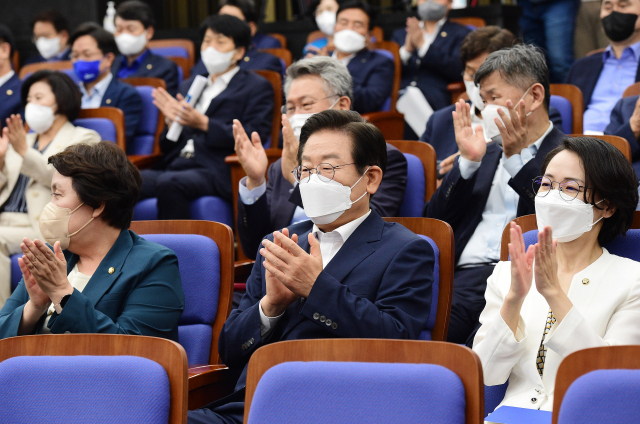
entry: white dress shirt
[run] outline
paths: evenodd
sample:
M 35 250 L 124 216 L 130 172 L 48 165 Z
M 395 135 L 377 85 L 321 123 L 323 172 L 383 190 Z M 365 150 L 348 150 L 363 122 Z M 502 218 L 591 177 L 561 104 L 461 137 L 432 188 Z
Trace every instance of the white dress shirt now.
M 347 240 L 370 214 L 371 209 L 361 217 L 347 223 L 331 232 L 327 233 L 322 231 L 314 224 L 312 229 L 312 233 L 319 242 L 324 269 L 331 260 L 338 252 Z M 259 309 L 261 324 L 261 336 L 267 335 L 284 313 L 276 317 L 266 317 L 259 303 Z
M 482 219 L 462 252 L 457 266 L 470 266 L 497 262 L 500 258 L 500 249 L 502 233 L 507 224 L 516 217 L 519 198 L 518 194 L 507 184 L 536 154 L 545 137 L 553 130 L 553 124 L 549 121 L 549 127 L 541 137 L 528 147 L 507 159 L 503 151 L 499 166 L 495 172 L 489 195 L 482 215 Z M 474 162 L 460 157 L 459 163 L 461 178 L 468 179 L 480 168 L 481 162 Z
M 74 288 L 80 292 L 82 292 L 91 278 L 91 276 L 79 272 L 77 263 L 72 270 L 68 275 L 68 281 Z M 49 329 L 47 326 L 49 321 L 55 310 L 53 303 L 47 311 L 47 316 L 44 322 L 41 334 L 51 334 Z
M 247 188 L 246 183 L 247 177 L 243 177 L 240 181 L 239 186 L 239 197 L 243 204 L 247 205 L 251 205 L 255 203 L 266 191 L 266 180 L 261 185 L 250 190 Z M 304 221 L 309 219 L 306 215 L 303 208 L 296 206 L 290 225 L 299 222 Z M 298 185 L 297 181 L 295 184 Z
M 12 69 L 8 73 L 0 77 L 0 87 L 5 84 L 8 80 L 12 78 L 15 73 Z
M 86 109 L 99 108 L 102 102 L 103 97 L 107 89 L 113 78 L 113 76 L 110 72 L 104 79 L 97 83 L 95 85 L 91 90 L 91 93 L 87 92 L 85 87 L 83 83 L 79 83 L 79 87 L 82 94 L 81 107 L 82 109 Z
M 355 57 L 356 53 L 353 53 L 347 56 L 342 59 L 338 59 L 337 54 L 337 50 L 335 50 L 332 54 L 332 56 L 331 57 L 336 59 L 343 63 L 345 66 L 349 66 L 348 65 L 353 58 Z
M 425 56 L 430 46 L 435 40 L 442 27 L 448 18 L 446 16 L 438 21 L 435 28 L 433 32 L 427 33 L 424 29 L 424 22 L 420 20 L 420 27 L 423 28 L 423 44 L 418 51 L 418 56 L 421 58 Z M 402 62 L 406 65 L 408 62 L 413 52 L 408 52 L 404 46 L 401 46 L 399 51 Z
M 592 347 L 640 344 L 640 263 L 611 254 L 603 247 L 603 254 L 594 262 L 574 275 L 567 294 L 573 306 L 563 320 L 552 325 L 543 343 L 547 349 L 543 376 L 539 376 L 536 361 L 550 305 L 538 291 L 534 280 L 522 306 L 515 335 L 499 313 L 511 285 L 511 262 L 499 262 L 489 278 L 485 295 L 486 305 L 479 319 L 481 325 L 474 339 L 473 350 L 481 359 L 485 385 L 499 385 L 509 380 L 508 389 L 500 405 L 546 410 L 552 410 L 556 374 L 561 361 L 568 355 L 576 351 Z
M 233 77 L 239 72 L 240 68 L 237 66 L 216 78 L 215 81 L 211 81 L 211 76 L 208 77 L 207 82 L 207 86 L 203 91 L 195 107 L 200 112 L 204 114 L 206 113 L 212 100 L 225 90 Z

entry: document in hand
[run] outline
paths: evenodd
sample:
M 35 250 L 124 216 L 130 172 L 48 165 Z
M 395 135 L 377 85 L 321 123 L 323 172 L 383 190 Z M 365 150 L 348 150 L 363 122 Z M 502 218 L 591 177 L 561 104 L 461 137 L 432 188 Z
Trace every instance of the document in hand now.
M 427 122 L 434 111 L 419 88 L 412 86 L 408 86 L 405 90 L 404 94 L 398 99 L 396 106 L 398 111 L 404 114 L 405 121 L 419 137 L 426 129 Z

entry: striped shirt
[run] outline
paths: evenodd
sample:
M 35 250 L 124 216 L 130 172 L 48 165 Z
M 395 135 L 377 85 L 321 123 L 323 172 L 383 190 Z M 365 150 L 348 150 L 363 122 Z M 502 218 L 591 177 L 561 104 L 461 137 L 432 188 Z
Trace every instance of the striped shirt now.
M 0 213 L 4 212 L 19 213 L 28 213 L 26 198 L 25 194 L 30 178 L 21 173 L 8 199 L 0 208 Z M 37 139 L 33 147 L 33 148 L 38 150 L 38 143 Z M 42 151 L 46 150 L 46 146 Z

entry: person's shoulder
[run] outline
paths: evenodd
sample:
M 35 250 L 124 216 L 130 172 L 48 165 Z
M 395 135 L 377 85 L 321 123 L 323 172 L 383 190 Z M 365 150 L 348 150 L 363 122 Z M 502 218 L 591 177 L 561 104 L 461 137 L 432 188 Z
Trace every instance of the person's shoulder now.
M 149 260 L 155 259 L 156 262 L 166 257 L 176 256 L 174 251 L 160 244 L 148 240 L 144 238 L 144 235 L 139 235 L 129 229 L 128 231 L 132 241 L 132 247 L 128 258 L 137 258 L 136 260 L 145 258 Z
M 390 58 L 379 52 L 375 50 L 366 49 L 368 59 L 372 62 L 373 66 L 378 66 L 383 65 L 394 66 L 394 61 Z
M 431 250 L 430 244 L 423 236 L 418 235 L 399 223 L 393 222 L 386 222 L 385 220 L 383 228 L 382 240 L 386 240 L 387 242 L 402 248 L 408 245 L 412 244 L 421 246 L 421 248 L 426 248 L 428 245 Z
M 93 144 L 97 143 L 101 141 L 101 137 L 96 131 L 91 129 L 73 125 L 74 124 L 68 123 L 72 127 L 73 135 L 69 138 L 71 138 L 72 143 L 80 143 Z
M 452 120 L 452 112 L 455 111 L 455 103 L 454 105 L 450 105 L 438 110 L 434 112 L 430 118 L 430 119 L 434 119 L 434 122 L 439 122 L 443 120 L 453 121 Z
M 465 37 L 464 36 L 471 32 L 471 29 L 464 25 L 452 21 L 447 19 L 443 25 L 441 29 L 441 35 L 445 38 L 450 34 L 452 35 Z M 446 35 L 443 35 L 442 32 L 445 32 Z
M 570 79 L 573 77 L 575 77 L 588 74 L 591 69 L 599 67 L 603 64 L 603 59 L 602 52 L 597 52 L 579 59 L 578 59 L 571 65 L 568 77 Z M 570 83 L 570 80 L 566 81 Z
M 392 38 L 404 38 L 406 35 L 406 28 L 402 27 L 397 29 L 392 32 Z
M 255 90 L 255 86 L 261 86 L 261 89 L 271 89 L 272 87 L 270 82 L 265 78 L 257 73 L 253 71 L 249 70 L 240 69 L 237 73 L 232 79 L 232 81 L 236 80 L 238 82 L 243 84 L 246 89 Z

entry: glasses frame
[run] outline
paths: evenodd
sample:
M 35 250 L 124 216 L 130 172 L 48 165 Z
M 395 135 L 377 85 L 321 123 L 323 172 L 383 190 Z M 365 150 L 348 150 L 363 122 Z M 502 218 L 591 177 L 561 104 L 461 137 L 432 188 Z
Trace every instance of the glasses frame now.
M 305 166 L 298 166 L 291 171 L 294 176 L 295 180 L 299 183 L 303 180 L 299 175 L 302 169 L 302 168 L 306 168 L 309 172 L 309 177 L 305 179 L 310 179 L 311 175 L 314 173 L 319 176 L 320 180 L 324 182 L 329 182 L 333 180 L 335 176 L 335 170 L 342 167 L 352 165 L 356 165 L 354 163 L 343 164 L 335 166 L 329 163 L 320 163 L 314 168 L 309 168 Z M 321 180 L 328 177 L 320 177 L 320 174 L 318 172 L 318 168 L 323 165 L 327 165 L 333 168 L 333 174 L 331 178 L 326 181 Z
M 532 186 L 535 196 L 544 197 L 550 192 L 554 189 L 554 184 L 557 184 L 558 189 L 563 195 L 567 197 L 572 197 L 569 199 L 565 199 L 561 196 L 565 201 L 569 202 L 577 198 L 580 193 L 586 192 L 589 188 L 585 186 L 582 186 L 573 180 L 568 181 L 561 183 L 562 182 L 553 181 L 549 178 L 544 176 L 537 176 L 532 181 Z M 540 187 L 536 188 L 536 180 L 547 179 L 551 184 L 551 189 L 547 191 L 541 192 L 545 194 L 538 195 Z M 568 183 L 574 182 L 578 187 L 578 192 L 573 197 L 569 194 L 564 191 L 563 188 L 566 188 Z
M 333 97 L 337 97 L 339 98 L 343 96 L 339 94 L 335 94 L 335 95 L 328 96 L 324 98 L 313 100 L 310 104 L 309 102 L 309 106 L 312 106 L 318 102 L 322 100 L 329 99 Z M 287 105 L 285 104 L 281 106 L 281 113 L 286 115 L 289 116 L 288 111 Z M 296 107 L 292 109 L 295 111 Z M 306 113 L 310 113 L 312 112 L 308 112 Z

